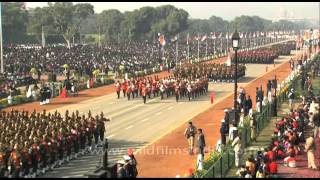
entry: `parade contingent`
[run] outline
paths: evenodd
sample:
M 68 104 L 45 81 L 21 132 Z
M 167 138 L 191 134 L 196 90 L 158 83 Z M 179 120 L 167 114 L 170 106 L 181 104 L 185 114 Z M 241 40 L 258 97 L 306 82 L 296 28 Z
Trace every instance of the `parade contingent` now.
M 266 47 L 255 50 L 251 50 L 243 51 L 238 53 L 238 63 L 242 63 L 261 64 L 273 64 L 275 59 L 279 57 L 281 55 L 289 55 L 291 50 L 293 50 L 295 49 L 295 45 L 293 41 L 291 42 L 290 42 L 282 44 L 273 45 L 269 47 Z M 235 57 L 233 55 L 232 60 L 233 61 Z
M 141 77 L 139 78 L 133 78 L 121 81 L 123 82 L 117 81 L 115 84 L 118 100 L 121 96 L 121 91 L 124 97 L 128 97 L 128 100 L 133 99 L 138 97 L 142 97 L 145 104 L 147 99 L 158 97 L 160 97 L 162 101 L 164 98 L 168 98 L 175 95 L 176 102 L 183 98 L 187 98 L 189 101 L 203 95 L 208 92 L 208 79 L 205 75 L 197 78 L 180 78 L 175 76 L 171 76 L 161 79 L 157 76 L 153 77 L 155 78 L 150 77 L 146 78 Z
M 191 78 L 206 77 L 210 80 L 216 82 L 220 81 L 221 82 L 233 82 L 235 74 L 235 66 L 233 65 L 229 66 L 225 64 L 211 63 L 213 64 L 186 64 L 181 67 L 176 68 L 175 72 L 174 73 L 175 76 L 181 78 Z M 245 71 L 246 69 L 244 65 L 238 65 L 237 74 L 238 78 L 245 76 Z
M 22 111 L 12 111 L 10 112 L 0 111 L 0 129 L 2 129 L 0 139 L 0 177 L 4 178 L 7 177 L 12 178 L 35 177 L 43 174 L 47 171 L 60 167 L 61 165 L 88 153 L 96 154 L 103 149 L 99 146 L 103 146 L 105 134 L 105 123 L 111 119 L 106 118 L 102 112 L 94 117 L 89 110 L 88 115 L 79 115 L 78 111 L 71 113 L 66 110 L 64 117 L 56 111 L 53 113 L 47 113 L 45 110 L 41 113 Z

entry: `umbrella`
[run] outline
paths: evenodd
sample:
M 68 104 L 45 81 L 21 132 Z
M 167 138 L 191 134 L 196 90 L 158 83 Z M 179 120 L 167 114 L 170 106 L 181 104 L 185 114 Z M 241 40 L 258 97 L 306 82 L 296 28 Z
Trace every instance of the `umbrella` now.
M 65 69 L 69 67 L 68 64 L 64 64 L 63 66 Z
M 36 73 L 36 69 L 34 68 L 33 67 L 30 71 L 30 73 Z

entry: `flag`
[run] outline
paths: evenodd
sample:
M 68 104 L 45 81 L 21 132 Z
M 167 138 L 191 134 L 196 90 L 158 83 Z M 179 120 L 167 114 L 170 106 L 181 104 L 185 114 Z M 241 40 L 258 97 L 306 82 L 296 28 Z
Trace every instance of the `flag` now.
M 158 41 L 159 39 L 159 42 L 163 47 L 166 43 L 164 35 L 160 35 Z
M 175 43 L 178 39 L 177 35 L 176 37 L 175 35 L 172 39 L 171 37 L 171 43 Z
M 221 32 L 218 38 L 220 38 L 221 40 L 222 36 L 222 32 Z
M 189 45 L 189 32 L 187 35 L 187 45 Z
M 211 39 L 216 39 L 217 38 L 215 32 L 213 32 L 211 37 L 213 38 Z
M 204 35 L 201 40 L 201 41 L 205 41 L 207 39 L 207 35 Z
M 247 38 L 247 31 L 244 35 L 244 38 Z
M 42 47 L 45 47 L 45 37 L 43 27 L 42 25 Z
M 256 37 L 256 33 L 254 32 L 252 36 L 254 39 Z
M 196 42 L 197 41 L 201 39 L 200 38 L 197 34 L 195 37 Z
M 239 33 L 240 35 L 241 40 L 243 37 L 243 33 L 242 32 Z
M 227 32 L 226 35 L 226 39 L 229 39 L 229 32 Z
M 232 33 L 230 33 L 229 38 L 230 39 L 232 39 Z

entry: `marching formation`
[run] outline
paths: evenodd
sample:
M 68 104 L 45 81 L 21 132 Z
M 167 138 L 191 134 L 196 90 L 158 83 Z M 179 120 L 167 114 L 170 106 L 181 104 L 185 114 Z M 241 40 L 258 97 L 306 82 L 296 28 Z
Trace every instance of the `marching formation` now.
M 234 80 L 235 72 L 235 67 L 234 65 L 228 66 L 224 64 L 220 64 L 215 63 L 211 64 L 188 64 L 184 65 L 181 67 L 177 68 L 175 72 L 174 71 L 174 76 L 180 78 L 187 78 L 192 79 L 202 77 L 207 77 L 207 78 L 216 82 L 219 81 L 232 81 Z M 238 77 L 243 77 L 245 74 L 245 69 L 246 69 L 244 65 L 238 65 L 237 73 Z
M 89 110 L 88 116 L 84 115 L 80 116 L 78 110 L 70 116 L 67 110 L 63 118 L 57 111 L 53 114 L 47 113 L 44 109 L 43 113 L 32 112 L 29 116 L 29 111 L 22 111 L 0 112 L 0 129 L 5 130 L 1 132 L 0 141 L 0 177 L 10 177 L 14 178 L 33 177 L 43 174 L 47 171 L 60 166 L 65 163 L 86 153 L 96 153 L 98 149 L 98 145 L 102 145 L 104 141 L 105 126 L 105 122 L 110 120 L 104 117 L 103 113 L 94 117 Z
M 123 82 L 118 81 L 115 83 L 117 95 L 118 100 L 121 95 L 121 90 L 123 94 L 123 97 L 127 97 L 128 100 L 133 99 L 139 97 L 139 96 L 143 98 L 144 103 L 146 103 L 147 96 L 150 100 L 151 97 L 161 97 L 161 101 L 165 96 L 168 98 L 174 95 L 176 98 L 177 103 L 181 98 L 186 97 L 189 101 L 208 92 L 208 80 L 205 76 L 199 77 L 196 79 L 177 78 L 170 76 L 166 78 L 160 80 L 156 75 L 154 79 L 150 77 L 148 78 L 137 78 L 129 80 L 123 80 Z
M 244 63 L 263 64 L 273 64 L 275 59 L 279 57 L 281 55 L 289 55 L 291 50 L 295 49 L 295 44 L 294 41 L 283 44 L 278 44 L 267 47 L 261 48 L 257 50 L 243 51 L 238 53 L 238 63 Z M 232 61 L 233 61 L 235 57 L 232 57 Z

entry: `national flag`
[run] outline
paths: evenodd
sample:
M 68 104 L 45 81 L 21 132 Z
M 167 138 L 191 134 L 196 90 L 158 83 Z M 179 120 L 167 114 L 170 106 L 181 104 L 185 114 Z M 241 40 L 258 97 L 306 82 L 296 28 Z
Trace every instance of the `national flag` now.
M 256 37 L 256 33 L 254 32 L 252 36 L 254 39 Z
M 159 39 L 159 43 L 163 46 L 165 46 L 166 43 L 164 35 L 160 35 L 158 41 Z
M 242 32 L 238 33 L 241 35 L 239 35 L 241 39 L 242 39 L 244 35 L 243 34 Z
M 226 39 L 229 39 L 229 32 L 227 32 L 226 35 Z
M 187 35 L 187 46 L 189 43 L 189 32 Z
M 194 39 L 197 41 L 200 39 L 199 36 L 195 36 Z
M 201 40 L 201 41 L 205 41 L 207 39 L 207 35 L 204 35 Z
M 213 34 L 211 31 L 211 37 L 212 39 L 216 39 L 216 35 L 214 31 Z
M 247 31 L 244 35 L 244 38 L 247 38 Z

